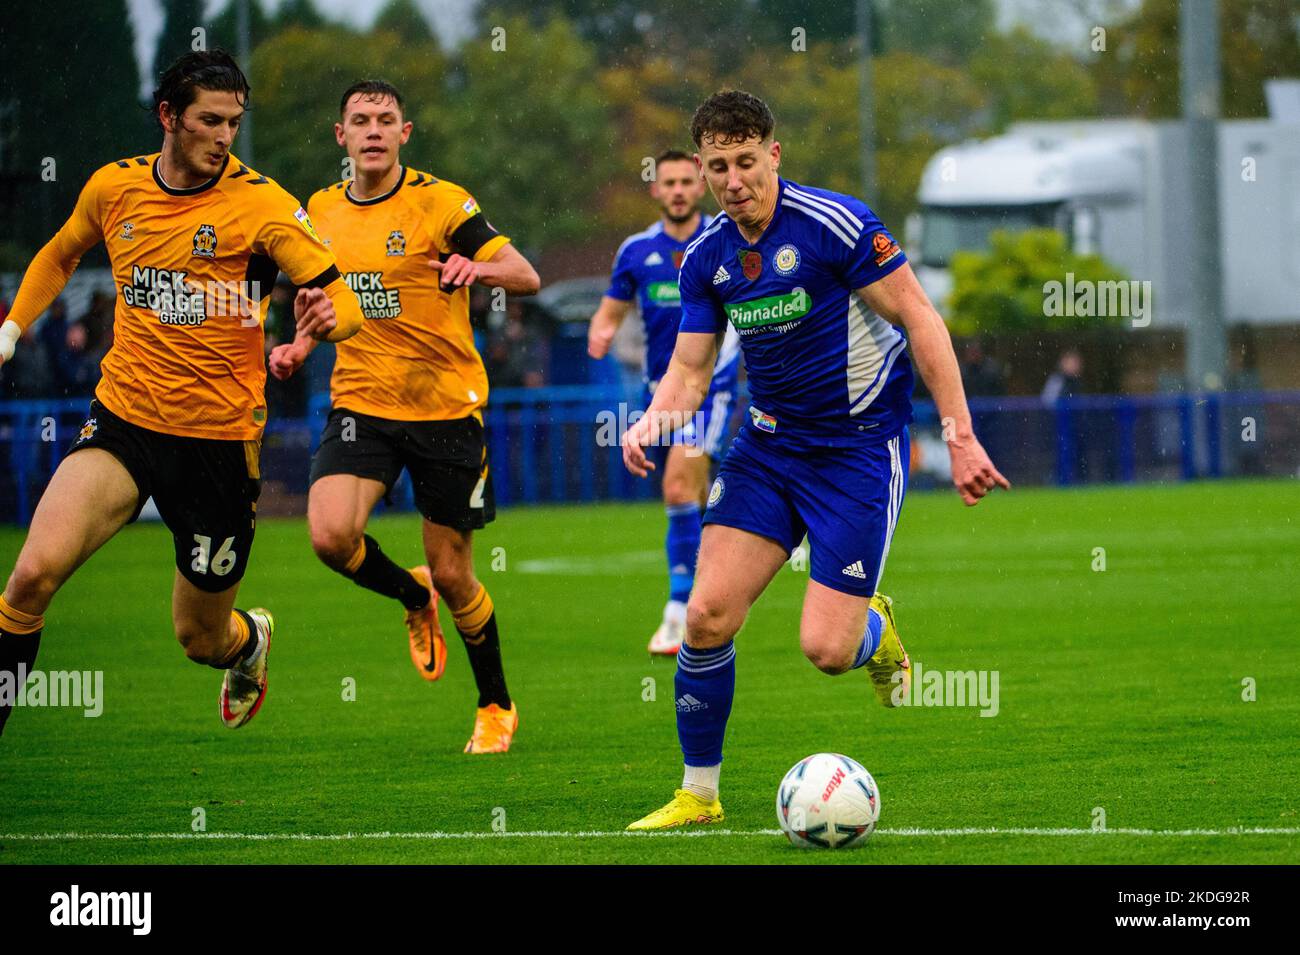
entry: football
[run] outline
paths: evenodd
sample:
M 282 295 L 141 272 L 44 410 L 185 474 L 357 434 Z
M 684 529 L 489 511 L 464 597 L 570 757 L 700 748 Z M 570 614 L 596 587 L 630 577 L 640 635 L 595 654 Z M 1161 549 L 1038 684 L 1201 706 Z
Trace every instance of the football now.
M 880 814 L 880 792 L 873 777 L 859 762 L 840 754 L 820 753 L 804 758 L 789 770 L 779 786 L 776 801 L 778 822 L 794 846 L 806 848 L 814 847 L 840 849 L 864 844 L 874 829 Z

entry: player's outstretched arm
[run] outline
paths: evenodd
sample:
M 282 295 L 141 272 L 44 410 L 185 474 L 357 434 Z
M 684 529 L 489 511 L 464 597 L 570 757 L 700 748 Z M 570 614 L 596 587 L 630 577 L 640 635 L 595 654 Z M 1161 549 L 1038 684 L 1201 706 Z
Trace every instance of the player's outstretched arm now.
M 910 266 L 906 263 L 881 279 L 856 291 L 866 305 L 887 321 L 905 328 L 915 363 L 936 404 L 943 426 L 944 437 L 951 456 L 954 485 L 967 506 L 974 505 L 995 487 L 1010 488 L 1010 482 L 996 469 L 974 434 L 958 364 L 947 327 L 919 284 Z
M 679 332 L 668 370 L 657 386 L 649 409 L 622 437 L 623 460 L 629 472 L 644 478 L 655 465 L 647 459 L 644 449 L 658 440 L 661 433 L 669 433 L 683 426 L 684 422 L 700 408 L 708 393 L 717 356 L 718 336 L 708 333 Z
M 507 243 L 498 248 L 488 260 L 479 262 L 459 254 L 452 254 L 445 263 L 436 259 L 429 260 L 429 265 L 438 274 L 440 285 L 445 292 L 476 283 L 491 287 L 498 287 L 513 295 L 535 295 L 540 287 L 540 280 L 534 268 L 511 244 Z
M 606 296 L 602 296 L 600 305 L 592 317 L 589 325 L 588 342 L 588 354 L 595 359 L 602 359 L 607 354 L 612 341 L 630 309 L 631 302 Z
M 0 328 L 0 366 L 12 357 L 17 342 L 24 332 L 53 302 L 63 289 L 76 268 L 82 255 L 102 238 L 95 216 L 95 200 L 90 183 L 81 194 L 73 214 L 56 234 L 34 257 L 25 273 L 8 318 Z

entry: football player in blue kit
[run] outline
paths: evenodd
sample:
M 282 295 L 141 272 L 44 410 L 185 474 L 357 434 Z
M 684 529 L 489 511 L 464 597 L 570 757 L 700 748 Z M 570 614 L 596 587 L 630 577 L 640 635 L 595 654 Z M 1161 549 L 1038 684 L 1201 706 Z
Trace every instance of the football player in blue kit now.
M 636 299 L 643 320 L 646 342 L 643 372 L 646 383 L 643 407 L 648 404 L 672 357 L 681 318 L 678 273 L 686 249 L 712 222 L 699 208 L 706 186 L 690 154 L 670 149 L 657 158 L 651 194 L 661 206 L 661 219 L 645 230 L 626 238 L 617 252 L 610 284 L 589 327 L 589 355 L 598 359 L 605 356 L 618 329 Z M 704 401 L 665 433 L 653 452 L 663 471 L 662 490 L 668 525 L 665 543 L 669 573 L 669 596 L 661 621 L 648 646 L 650 654 L 675 655 L 685 635 L 687 603 L 692 587 L 711 462 L 719 458 L 735 403 L 739 362 L 739 339 L 734 331 L 728 333 L 720 347 Z
M 889 599 L 877 590 L 906 487 L 913 362 L 929 388 L 944 424 L 955 487 L 969 506 L 997 487 L 1010 488 L 974 435 L 958 367 L 946 327 L 919 285 L 898 244 L 866 205 L 852 197 L 794 183 L 778 176 L 782 146 L 773 139 L 774 119 L 764 102 L 743 91 L 711 95 L 694 113 L 691 130 L 702 172 L 722 211 L 687 249 L 680 276 L 682 319 L 673 356 L 646 415 L 623 436 L 624 464 L 641 477 L 653 467 L 644 450 L 659 439 L 660 421 L 697 407 L 709 390 L 719 334 L 728 326 L 739 333 L 753 402 L 741 430 L 731 444 L 707 499 L 697 577 L 689 600 L 685 643 L 678 654 L 675 687 L 678 733 L 685 760 L 685 780 L 671 802 L 628 827 L 638 831 L 723 820 L 718 792 L 724 734 L 735 690 L 735 636 L 751 607 L 807 532 L 811 550 L 810 573 L 800 624 L 801 649 L 816 668 L 833 675 L 865 666 L 881 704 L 892 706 L 910 691 L 910 664 L 894 622 Z

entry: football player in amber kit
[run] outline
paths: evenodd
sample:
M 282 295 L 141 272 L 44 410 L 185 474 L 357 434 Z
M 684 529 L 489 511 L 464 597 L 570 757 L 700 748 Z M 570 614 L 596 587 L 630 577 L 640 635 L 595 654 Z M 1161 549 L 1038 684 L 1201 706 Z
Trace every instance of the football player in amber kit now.
M 153 101 L 163 137 L 161 152 L 118 160 L 99 169 L 87 183 L 69 220 L 32 260 L 0 337 L 0 362 L 10 357 L 18 337 L 57 297 L 86 251 L 102 240 L 107 247 L 117 290 L 113 346 L 102 362 L 102 376 L 87 419 L 42 496 L 0 603 L 0 680 L 19 680 L 34 665 L 47 607 L 74 571 L 139 513 L 151 495 L 174 538 L 176 569 L 171 603 L 175 633 L 190 660 L 225 670 L 219 703 L 226 726 L 239 728 L 256 714 L 266 694 L 268 650 L 274 624 L 268 611 L 233 607 L 251 550 L 260 483 L 259 454 L 265 419 L 262 321 L 277 271 L 285 271 L 301 289 L 294 303 L 300 337 L 342 340 L 363 325 L 358 303 L 298 202 L 273 181 L 246 166 L 229 152 L 250 94 L 247 80 L 228 53 L 199 51 L 181 56 L 162 76 Z M 0 702 L 0 729 L 10 707 Z
M 366 321 L 360 333 L 338 348 L 331 384 L 331 413 L 312 465 L 308 514 L 313 548 L 324 563 L 352 581 L 403 604 L 412 662 L 424 680 L 440 679 L 448 654 L 436 612 L 438 595 L 447 603 L 469 657 L 479 695 L 474 729 L 465 753 L 506 752 L 518 724 L 518 713 L 506 687 L 493 600 L 472 570 L 472 533 L 494 519 L 495 507 L 481 412 L 489 394 L 486 372 L 474 345 L 468 311 L 469 285 L 476 282 L 515 294 L 535 294 L 540 284 L 535 270 L 487 220 L 473 197 L 462 187 L 401 164 L 399 152 L 412 133 L 400 93 L 388 83 L 363 80 L 344 91 L 334 135 L 352 162 L 356 176 L 316 192 L 307 208 L 360 301 Z M 423 543 L 428 564 L 408 570 L 396 565 L 365 530 L 371 511 L 406 468 L 412 477 L 416 505 L 423 517 Z M 273 351 L 270 368 L 280 377 L 293 373 L 315 342 L 303 335 Z

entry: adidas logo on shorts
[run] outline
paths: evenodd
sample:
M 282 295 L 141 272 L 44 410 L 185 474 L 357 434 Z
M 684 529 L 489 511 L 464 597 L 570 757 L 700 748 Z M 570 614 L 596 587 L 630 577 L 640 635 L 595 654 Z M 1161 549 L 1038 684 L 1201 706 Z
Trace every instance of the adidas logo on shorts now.
M 842 572 L 844 575 L 861 579 L 866 579 L 866 575 L 863 568 L 862 562 L 858 560 L 843 568 Z
M 720 285 L 730 280 L 731 276 L 724 266 L 721 265 L 713 277 L 712 284 L 716 285 Z

